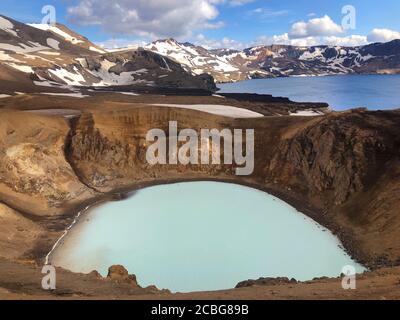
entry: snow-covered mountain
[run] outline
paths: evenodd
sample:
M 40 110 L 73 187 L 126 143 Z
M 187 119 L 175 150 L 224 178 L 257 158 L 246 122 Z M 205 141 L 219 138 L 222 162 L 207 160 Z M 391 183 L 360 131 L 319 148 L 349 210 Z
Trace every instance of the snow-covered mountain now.
M 185 88 L 216 89 L 212 78 L 207 75 L 200 75 L 196 76 L 186 70 L 178 63 L 168 58 L 153 52 L 141 49 L 113 52 L 107 52 L 94 44 L 87 39 L 75 33 L 62 25 L 28 25 L 0 15 L 0 71 L 1 91 L 7 91 L 7 88 L 12 88 L 16 91 L 29 92 L 51 88 L 67 89 L 73 87 L 143 86 Z
M 260 72 L 264 76 L 268 76 L 270 73 L 255 68 L 249 67 L 249 62 L 244 52 L 224 50 L 225 54 L 219 54 L 221 51 L 210 51 L 200 46 L 196 46 L 189 43 L 180 43 L 173 39 L 168 39 L 164 40 L 159 40 L 149 44 L 144 48 L 170 58 L 183 65 L 185 69 L 198 75 L 206 73 L 212 75 L 217 82 L 226 82 L 243 80 L 247 79 L 250 75 L 255 75 Z
M 363 74 L 400 73 L 400 40 L 384 43 L 378 43 L 357 47 L 320 46 L 310 47 L 301 47 L 278 45 L 253 47 L 241 51 L 225 49 L 210 50 L 187 43 L 180 43 L 172 39 L 161 40 L 151 43 L 143 48 L 131 48 L 124 50 L 107 51 L 95 45 L 86 38 L 59 24 L 53 26 L 38 24 L 27 25 L 0 15 L 0 68 L 1 94 L 11 90 L 24 92 L 50 88 L 93 87 L 128 86 L 182 88 L 196 88 L 210 90 L 216 90 L 214 79 L 218 82 L 227 82 L 244 80 L 254 78 L 362 73 Z
M 377 43 L 364 46 L 354 47 L 326 46 L 305 47 L 283 46 L 276 45 L 270 46 L 256 47 L 244 50 L 245 53 L 252 61 L 251 65 L 256 66 L 277 76 L 323 75 L 361 73 L 373 74 L 378 73 L 398 73 L 400 70 L 400 40 L 396 40 L 388 43 Z
M 301 47 L 281 45 L 259 46 L 246 49 L 242 51 L 224 49 L 210 50 L 187 43 L 179 43 L 172 39 L 151 42 L 146 48 L 175 60 L 183 65 L 189 70 L 197 74 L 205 72 L 211 75 L 219 82 L 225 82 L 242 80 L 254 78 L 273 77 L 324 75 L 360 73 L 400 73 L 400 40 L 396 40 L 386 43 L 377 43 L 364 46 L 354 47 L 327 46 Z

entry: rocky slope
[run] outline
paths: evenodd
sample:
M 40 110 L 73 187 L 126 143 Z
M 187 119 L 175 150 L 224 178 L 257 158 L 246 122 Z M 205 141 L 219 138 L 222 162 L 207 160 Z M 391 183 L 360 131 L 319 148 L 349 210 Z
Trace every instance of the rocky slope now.
M 133 87 L 138 86 L 184 88 L 195 88 L 207 90 L 215 90 L 215 84 L 211 76 L 203 75 L 194 76 L 183 69 L 181 65 L 161 55 L 141 49 L 111 53 L 106 52 L 92 43 L 87 39 L 73 32 L 64 26 L 60 25 L 53 26 L 36 24 L 27 25 L 0 15 L 0 79 L 1 85 L 0 94 L 14 94 L 19 91 L 26 92 L 42 92 L 56 89 L 64 91 L 79 91 L 78 87 L 94 87 L 127 86 Z
M 251 101 L 236 101 L 232 98 L 204 97 L 119 96 L 109 95 L 80 99 L 64 98 L 54 99 L 41 96 L 32 97 L 22 96 L 4 100 L 5 106 L 0 112 L 0 215 L 2 230 L 0 234 L 0 256 L 8 259 L 31 260 L 41 263 L 65 228 L 70 225 L 76 212 L 89 204 L 112 199 L 116 193 L 124 193 L 150 184 L 202 179 L 210 179 L 239 183 L 262 189 L 283 199 L 330 229 L 340 237 L 346 249 L 361 262 L 373 268 L 400 264 L 399 214 L 400 138 L 400 113 L 396 111 L 372 112 L 358 110 L 311 117 L 275 116 L 271 110 L 293 110 L 302 106 L 283 100 L 269 102 Z M 248 177 L 236 177 L 233 165 L 150 166 L 145 159 L 146 142 L 145 135 L 150 128 L 167 128 L 169 120 L 177 120 L 180 127 L 188 127 L 198 130 L 205 127 L 220 128 L 254 128 L 256 135 L 255 144 L 256 156 L 254 173 Z M 193 103 L 212 104 L 222 100 L 228 104 L 246 105 L 249 109 L 264 110 L 266 117 L 250 119 L 234 119 L 188 109 L 157 107 L 153 103 Z M 5 288 L 13 288 L 8 279 Z M 43 110 L 22 111 L 39 107 Z
M 219 82 L 226 82 L 244 80 L 254 78 L 298 76 L 311 76 L 345 74 L 387 74 L 400 73 L 400 40 L 396 40 L 386 43 L 378 43 L 356 47 L 326 46 L 301 47 L 282 45 L 259 46 L 246 49 L 241 51 L 224 49 L 210 50 L 187 43 L 183 44 L 171 39 L 152 42 L 146 48 L 175 60 L 196 74 L 205 72 L 210 74 Z
M 400 299 L 400 268 L 386 268 L 362 275 L 357 276 L 357 290 L 342 290 L 340 278 L 328 279 L 317 279 L 313 281 L 286 283 L 282 281 L 268 281 L 264 283 L 258 282 L 254 283 L 246 282 L 249 286 L 228 290 L 210 292 L 180 293 L 172 294 L 166 290 L 159 291 L 153 286 L 142 288 L 132 281 L 126 271 L 118 266 L 113 267 L 108 277 L 102 278 L 98 273 L 94 272 L 88 275 L 76 274 L 60 269 L 57 270 L 57 289 L 51 292 L 42 290 L 38 284 L 43 276 L 41 272 L 41 267 L 31 263 L 16 263 L 0 259 L 0 300 L 15 299 L 63 299 L 72 300 L 81 299 L 85 300 L 92 299 L 106 300 L 110 299 L 133 300 L 228 300 L 292 300 L 296 299 L 319 300 L 331 300 L 335 299 L 344 300 L 381 300 Z M 7 277 L 10 273 L 14 277 Z

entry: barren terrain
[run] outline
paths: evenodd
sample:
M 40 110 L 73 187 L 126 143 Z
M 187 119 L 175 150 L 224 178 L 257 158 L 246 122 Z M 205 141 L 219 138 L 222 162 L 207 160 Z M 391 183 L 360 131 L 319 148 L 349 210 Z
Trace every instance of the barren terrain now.
M 0 266 L 0 298 L 114 298 L 139 299 L 156 298 L 169 299 L 192 298 L 272 299 L 399 298 L 399 284 L 400 242 L 399 192 L 400 188 L 400 111 L 369 112 L 362 109 L 344 112 L 328 112 L 323 104 L 297 104 L 285 100 L 242 95 L 233 97 L 209 96 L 192 96 L 129 95 L 103 92 L 86 98 L 54 97 L 43 95 L 22 95 L 0 99 Z M 135 284 L 101 279 L 95 274 L 87 276 L 61 271 L 57 290 L 51 294 L 40 289 L 40 270 L 46 255 L 74 218 L 77 212 L 88 205 L 117 198 L 132 190 L 152 184 L 205 179 L 232 182 L 252 186 L 278 196 L 328 228 L 341 239 L 346 250 L 360 262 L 375 271 L 361 276 L 359 290 L 349 292 L 341 289 L 340 279 L 327 279 L 298 284 L 264 285 L 226 291 L 174 295 L 151 288 L 143 289 Z M 145 159 L 146 142 L 145 137 L 148 130 L 154 128 L 167 129 L 169 120 L 178 121 L 179 128 L 255 128 L 256 168 L 250 177 L 234 176 L 234 166 L 173 166 L 150 166 Z M 265 115 L 261 118 L 237 119 L 189 109 L 154 106 L 154 104 L 187 104 L 224 105 L 244 108 Z M 290 116 L 288 114 L 310 109 L 325 113 L 314 117 Z

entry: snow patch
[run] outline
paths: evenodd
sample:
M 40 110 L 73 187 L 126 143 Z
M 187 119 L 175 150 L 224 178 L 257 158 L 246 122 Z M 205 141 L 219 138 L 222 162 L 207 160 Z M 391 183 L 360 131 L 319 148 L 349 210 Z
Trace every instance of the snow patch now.
M 49 72 L 65 82 L 67 84 L 73 86 L 82 86 L 82 83 L 85 83 L 85 78 L 80 74 L 76 68 L 73 70 L 77 73 L 74 73 L 62 68 L 59 68 L 54 70 L 50 69 Z
M 131 92 L 117 92 L 124 95 L 139 96 L 139 94 Z
M 127 72 L 123 72 L 118 75 L 118 74 L 109 71 L 112 67 L 116 65 L 116 64 L 105 59 L 101 61 L 101 68 L 98 70 L 92 70 L 94 71 L 86 70 L 94 76 L 101 79 L 101 81 L 93 86 L 100 86 L 98 87 L 113 85 L 128 85 L 138 83 L 151 84 L 152 82 L 147 81 L 143 80 L 139 80 L 135 81 L 134 79 L 134 75 L 139 74 L 147 73 L 149 71 L 146 69 L 140 69 L 135 71 Z
M 70 42 L 75 45 L 80 43 L 84 43 L 84 41 L 80 40 L 64 31 L 59 28 L 59 27 L 47 24 L 29 24 L 29 26 L 45 31 L 49 31 L 54 33 L 60 36 L 66 40 L 66 41 Z
M 59 52 L 43 51 L 42 51 L 39 53 L 46 55 L 55 56 L 59 56 L 60 54 Z
M 192 105 L 174 104 L 152 104 L 153 106 L 166 107 L 171 107 L 178 108 L 195 110 L 212 114 L 222 116 L 233 118 L 260 118 L 265 116 L 261 114 L 247 109 L 245 109 L 231 106 L 221 105 L 196 104 Z
M 7 55 L 4 51 L 0 51 L 0 61 L 15 62 L 20 62 L 20 61 L 12 57 L 8 54 Z
M 91 46 L 89 48 L 90 51 L 97 52 L 102 54 L 107 53 L 103 50 L 101 50 L 95 47 Z
M 5 31 L 6 32 L 11 34 L 16 37 L 18 37 L 18 35 L 16 31 L 14 29 L 14 25 L 8 20 L 2 17 L 0 17 L 0 29 Z
M 318 111 L 312 110 L 299 110 L 294 113 L 290 112 L 289 115 L 292 116 L 320 116 L 325 114 L 323 113 Z
M 25 44 L 21 43 L 17 46 L 9 44 L 4 43 L 0 43 L 0 49 L 10 51 L 17 53 L 31 53 L 44 50 L 48 50 L 51 48 L 43 46 L 38 43 L 33 42 L 29 42 L 30 46 Z
M 8 65 L 13 68 L 25 73 L 34 73 L 34 69 L 33 71 L 32 67 L 24 65 L 18 65 L 14 63 L 5 63 Z
M 88 95 L 84 95 L 80 92 L 76 92 L 72 93 L 40 93 L 44 95 L 59 96 L 64 96 L 78 98 L 82 98 L 91 97 Z
M 60 42 L 54 39 L 50 38 L 48 38 L 47 41 L 47 45 L 56 50 L 60 50 L 59 46 Z

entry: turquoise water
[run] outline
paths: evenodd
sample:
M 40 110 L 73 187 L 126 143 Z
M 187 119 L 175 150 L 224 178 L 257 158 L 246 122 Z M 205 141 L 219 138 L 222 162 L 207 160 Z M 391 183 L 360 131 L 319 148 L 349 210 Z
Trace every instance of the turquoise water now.
M 327 102 L 334 110 L 343 110 L 358 107 L 366 107 L 372 110 L 379 110 L 400 108 L 400 75 L 342 75 L 338 76 L 310 77 L 295 77 L 268 79 L 250 80 L 241 82 L 217 85 L 222 89 L 221 93 L 240 92 L 247 93 L 270 94 L 274 96 L 280 96 L 287 97 L 294 101 L 301 102 Z
M 356 263 L 339 247 L 339 241 L 331 233 L 284 202 L 266 193 L 250 188 L 232 184 L 209 182 L 190 182 L 150 187 L 139 191 L 127 200 L 107 203 L 93 210 L 72 232 L 55 254 L 52 263 L 77 272 L 89 272 L 95 269 L 106 276 L 108 267 L 114 264 L 122 264 L 132 273 L 136 274 L 140 285 L 145 286 L 153 284 L 160 288 L 167 288 L 175 292 L 214 290 L 232 288 L 240 281 L 262 277 L 293 277 L 299 280 L 307 280 L 321 276 L 339 276 L 344 265 L 354 265 L 360 273 L 364 268 Z

